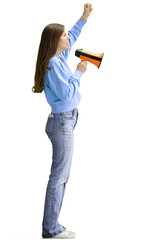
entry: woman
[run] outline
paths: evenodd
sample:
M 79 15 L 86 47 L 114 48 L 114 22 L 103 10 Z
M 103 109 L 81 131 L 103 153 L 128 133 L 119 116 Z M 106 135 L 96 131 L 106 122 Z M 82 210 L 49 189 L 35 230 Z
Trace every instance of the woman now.
M 59 215 L 63 200 L 66 184 L 68 180 L 70 171 L 73 149 L 73 137 L 74 139 L 73 131 L 76 125 L 78 116 L 78 110 L 76 108 L 80 101 L 80 95 L 79 91 L 80 79 L 83 74 L 87 69 L 87 62 L 78 63 L 76 70 L 73 75 L 67 64 L 67 59 L 72 46 L 78 37 L 92 10 L 92 5 L 88 3 L 84 5 L 84 11 L 82 16 L 69 32 L 67 36 L 64 25 L 56 24 L 50 24 L 46 26 L 42 33 L 36 65 L 35 80 L 35 84 L 33 88 L 33 92 L 41 92 L 44 90 L 47 101 L 50 105 L 52 110 L 48 118 L 46 126 L 46 132 L 52 144 L 53 151 L 51 171 L 47 187 L 43 220 L 43 229 L 42 238 L 75 238 L 75 233 L 67 230 L 67 229 L 58 223 Z

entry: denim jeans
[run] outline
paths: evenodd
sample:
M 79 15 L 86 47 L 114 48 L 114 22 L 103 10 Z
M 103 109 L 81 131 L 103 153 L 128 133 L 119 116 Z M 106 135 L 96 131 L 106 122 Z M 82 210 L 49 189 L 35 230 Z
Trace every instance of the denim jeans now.
M 52 237 L 64 231 L 66 229 L 61 225 L 59 224 L 58 219 L 62 204 L 66 186 L 66 184 L 69 178 L 73 150 L 74 140 L 74 129 L 76 125 L 78 117 L 78 110 L 74 108 L 74 110 L 67 112 L 56 114 L 50 114 L 48 118 L 45 130 L 52 144 L 53 151 L 52 160 L 51 170 L 47 187 L 46 194 L 44 210 L 43 222 L 42 224 L 43 228 L 42 235 L 43 238 L 47 238 Z

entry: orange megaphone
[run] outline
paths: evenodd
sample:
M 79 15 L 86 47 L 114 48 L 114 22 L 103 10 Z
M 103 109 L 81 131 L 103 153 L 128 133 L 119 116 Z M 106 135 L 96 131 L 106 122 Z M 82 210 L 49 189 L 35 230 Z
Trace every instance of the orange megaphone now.
M 76 56 L 80 58 L 81 58 L 81 62 L 85 61 L 89 61 L 90 62 L 99 68 L 103 57 L 104 53 L 97 54 L 85 51 L 86 50 L 81 49 L 77 49 L 75 52 L 75 56 Z

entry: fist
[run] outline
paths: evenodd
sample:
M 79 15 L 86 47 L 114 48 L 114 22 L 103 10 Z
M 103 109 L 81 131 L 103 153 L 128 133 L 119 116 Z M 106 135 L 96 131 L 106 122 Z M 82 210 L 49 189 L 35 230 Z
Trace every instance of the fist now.
M 93 4 L 88 3 L 86 4 L 84 4 L 84 11 L 82 17 L 82 19 L 86 21 L 87 19 L 90 15 L 92 10 L 93 10 L 92 5 Z
M 84 62 L 80 62 L 77 66 L 77 70 L 82 72 L 83 74 L 87 69 L 87 61 L 82 61 Z

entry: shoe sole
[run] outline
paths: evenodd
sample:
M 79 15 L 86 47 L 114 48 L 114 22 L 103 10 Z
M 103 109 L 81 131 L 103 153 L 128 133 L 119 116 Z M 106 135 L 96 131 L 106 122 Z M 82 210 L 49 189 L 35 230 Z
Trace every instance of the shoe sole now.
M 54 236 L 56 237 L 43 238 L 41 239 L 73 239 L 77 236 L 73 236 L 63 237 L 58 237 Z
M 59 236 L 55 236 L 50 239 L 73 239 L 77 236 L 66 236 L 62 237 L 64 236 L 58 237 Z

